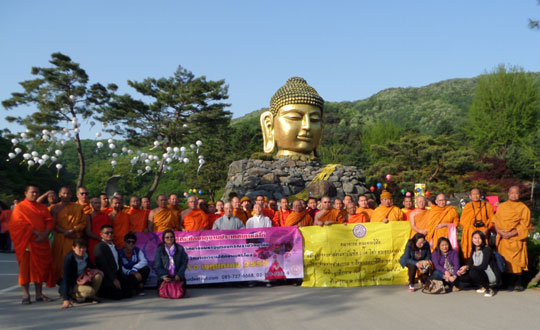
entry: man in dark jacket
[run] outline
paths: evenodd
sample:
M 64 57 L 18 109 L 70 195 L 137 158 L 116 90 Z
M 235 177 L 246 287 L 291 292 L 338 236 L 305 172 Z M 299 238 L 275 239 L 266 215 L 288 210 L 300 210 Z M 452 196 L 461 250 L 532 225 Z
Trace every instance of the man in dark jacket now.
M 121 271 L 120 263 L 117 251 L 113 241 L 113 227 L 109 225 L 105 225 L 101 227 L 100 235 L 102 240 L 94 249 L 94 254 L 97 268 L 104 273 L 104 280 L 99 292 L 99 296 L 107 297 L 113 299 L 119 299 L 131 297 L 133 294 L 133 289 L 129 282 Z

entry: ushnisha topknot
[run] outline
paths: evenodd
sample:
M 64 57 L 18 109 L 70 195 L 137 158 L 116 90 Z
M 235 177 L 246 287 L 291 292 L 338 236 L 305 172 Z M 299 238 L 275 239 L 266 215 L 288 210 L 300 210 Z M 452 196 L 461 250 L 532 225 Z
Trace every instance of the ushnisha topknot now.
M 320 108 L 322 113 L 324 104 L 324 100 L 320 96 L 314 88 L 307 84 L 306 80 L 300 77 L 292 77 L 287 80 L 285 85 L 278 89 L 271 99 L 270 104 L 270 111 L 275 117 L 279 109 L 283 106 L 291 104 L 307 104 L 316 106 Z

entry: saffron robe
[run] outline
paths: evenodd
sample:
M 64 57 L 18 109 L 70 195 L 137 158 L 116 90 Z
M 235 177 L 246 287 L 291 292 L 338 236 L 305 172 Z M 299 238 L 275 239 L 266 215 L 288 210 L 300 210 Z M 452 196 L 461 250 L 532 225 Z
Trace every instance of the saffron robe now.
M 161 211 L 154 215 L 153 222 L 153 228 L 154 232 L 162 232 L 168 229 L 171 229 L 175 231 L 179 229 L 179 220 L 177 212 L 168 208 L 166 208 L 161 210 Z
M 76 238 L 81 238 L 86 227 L 86 216 L 83 211 L 83 206 L 77 203 L 72 202 L 65 205 L 56 215 L 56 225 L 66 230 L 74 230 L 74 234 Z M 55 267 L 55 275 L 56 281 L 62 277 L 64 259 L 67 254 L 72 251 L 73 238 L 69 238 L 59 232 L 55 232 L 52 247 L 52 251 Z
M 427 230 L 428 224 L 429 210 L 425 209 L 426 210 L 416 209 L 416 213 L 414 216 L 414 220 L 415 226 L 419 229 Z M 411 227 L 411 233 L 410 238 L 412 238 L 417 232 Z M 409 214 L 409 222 L 411 222 L 411 215 L 413 214 Z
M 30 282 L 39 283 L 46 282 L 47 287 L 54 287 L 56 283 L 54 275 L 54 263 L 49 240 L 45 239 L 39 243 L 34 240 L 38 237 L 33 233 L 33 229 L 44 233 L 45 230 L 54 231 L 54 220 L 46 206 L 42 204 L 29 201 L 25 199 L 14 207 L 10 221 L 10 234 L 14 247 L 19 267 L 19 276 L 18 281 L 19 285 L 29 284 Z
M 518 235 L 508 239 L 503 239 L 499 234 L 497 238 L 497 249 L 500 254 L 505 257 L 507 264 L 507 271 L 510 273 L 518 274 L 528 270 L 528 258 L 526 241 L 531 225 L 530 214 L 530 210 L 524 203 L 517 201 L 508 201 L 499 205 L 496 213 L 493 218 L 493 222 L 498 229 L 510 232 L 517 229 Z
M 356 209 L 356 213 L 359 214 L 363 214 L 365 215 L 367 220 L 366 222 L 370 222 L 372 220 L 370 220 L 374 211 L 374 210 L 370 208 L 366 208 L 358 207 Z
M 275 213 L 274 218 L 272 218 L 273 225 L 274 227 L 278 227 L 285 226 L 286 220 L 287 222 L 287 218 L 292 212 L 292 210 L 284 210 L 280 209 Z
M 405 220 L 402 210 L 398 207 L 394 205 L 388 207 L 381 205 L 375 209 L 372 214 L 370 218 L 370 222 L 382 222 L 385 218 L 391 221 L 400 221 Z
M 131 219 L 131 226 L 130 230 L 136 232 L 143 232 L 145 228 L 149 227 L 148 226 L 148 216 L 149 212 L 146 210 L 140 209 L 136 209 L 132 207 L 128 210 L 128 214 L 130 215 Z
M 79 204 L 83 206 L 83 210 L 84 214 L 90 214 L 94 212 L 93 207 L 89 204 L 91 203 L 86 203 L 82 204 Z
M 128 214 L 126 210 L 121 210 L 123 211 L 118 212 L 114 218 L 110 215 L 114 233 L 113 236 L 113 241 L 118 250 L 124 247 L 124 236 L 129 233 L 130 233 L 132 225 L 131 222 L 131 218 L 129 214 Z
M 100 236 L 101 228 L 104 225 L 112 225 L 110 218 L 108 213 L 102 211 L 94 215 L 91 219 L 91 231 L 98 236 Z M 94 247 L 102 241 L 94 239 L 89 237 L 88 248 L 87 252 L 89 256 L 95 265 L 94 253 Z
M 364 223 L 368 222 L 366 214 L 362 213 L 359 214 L 349 215 L 347 219 L 347 223 Z
M 285 226 L 296 226 L 298 227 L 309 226 L 313 225 L 313 218 L 312 218 L 307 210 L 305 210 L 301 212 L 296 212 L 294 211 L 290 213 L 287 217 L 285 224 Z
M 208 229 L 209 225 L 208 222 L 208 218 L 207 214 L 203 211 L 199 209 L 194 209 L 190 211 L 190 212 L 183 216 L 183 226 L 186 231 L 199 231 Z
M 233 212 L 233 216 L 234 216 L 241 220 L 243 223 L 245 225 L 249 217 L 248 216 L 246 212 L 242 209 L 234 209 Z
M 318 221 L 323 222 L 332 221 L 337 224 L 343 224 L 345 220 L 340 210 L 332 209 L 326 211 L 324 210 L 317 214 L 315 220 Z
M 464 257 L 467 261 L 470 257 L 472 252 L 472 234 L 477 230 L 485 231 L 490 229 L 493 227 L 492 220 L 494 213 L 491 204 L 487 202 L 477 201 L 479 202 L 469 202 L 464 208 L 461 215 L 460 222 L 462 229 L 461 249 Z M 477 223 L 480 224 L 480 222 L 484 222 L 484 226 L 477 227 L 473 224 Z
M 416 208 L 410 209 L 403 208 L 401 209 L 404 215 L 406 221 L 407 220 L 408 222 L 411 213 L 416 210 Z
M 428 232 L 425 239 L 429 242 L 433 242 L 432 251 L 434 250 L 440 237 L 444 237 L 448 238 L 449 233 L 448 231 L 448 227 L 445 227 L 438 229 L 435 228 L 440 224 L 452 224 L 457 227 L 459 223 L 459 218 L 455 207 L 448 205 L 442 208 L 437 206 L 431 208 L 431 210 L 429 211 L 427 228 Z

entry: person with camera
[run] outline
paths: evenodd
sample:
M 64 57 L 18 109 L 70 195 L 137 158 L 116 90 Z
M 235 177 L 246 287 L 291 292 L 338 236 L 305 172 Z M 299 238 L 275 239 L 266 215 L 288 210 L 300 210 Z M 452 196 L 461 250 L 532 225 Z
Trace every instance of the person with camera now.
M 472 247 L 471 245 L 473 232 L 479 230 L 484 233 L 485 237 L 489 238 L 491 228 L 493 227 L 492 218 L 494 214 L 493 209 L 490 203 L 486 201 L 481 201 L 481 195 L 480 190 L 475 188 L 470 191 L 469 197 L 472 202 L 467 203 L 463 210 L 460 220 L 460 224 L 462 229 L 461 251 L 466 262 L 470 259 L 472 251 Z

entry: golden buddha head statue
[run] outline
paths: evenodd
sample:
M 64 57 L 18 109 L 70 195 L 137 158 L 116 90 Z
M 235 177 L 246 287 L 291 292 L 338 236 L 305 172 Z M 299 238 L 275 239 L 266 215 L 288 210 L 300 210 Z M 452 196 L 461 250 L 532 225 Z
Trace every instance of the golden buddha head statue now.
M 276 147 L 278 151 L 276 157 L 313 158 L 317 158 L 317 153 L 316 149 L 319 144 L 324 126 L 322 115 L 323 111 L 324 101 L 319 95 L 315 89 L 308 85 L 304 79 L 299 77 L 293 77 L 288 79 L 285 85 L 278 89 L 271 99 L 270 104 L 270 109 L 261 114 L 260 121 L 263 137 L 263 149 L 265 153 L 272 153 Z

